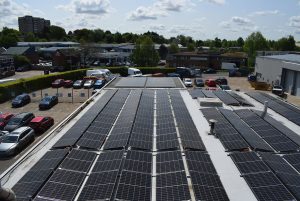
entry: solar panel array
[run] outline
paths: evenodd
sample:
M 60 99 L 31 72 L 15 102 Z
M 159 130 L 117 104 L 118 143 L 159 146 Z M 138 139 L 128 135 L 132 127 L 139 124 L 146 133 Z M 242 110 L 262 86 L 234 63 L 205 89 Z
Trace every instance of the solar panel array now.
M 299 150 L 299 146 L 295 143 L 289 138 L 285 135 L 272 126 L 272 125 L 265 121 L 259 116 L 249 110 L 235 110 L 235 113 L 245 122 L 258 134 L 270 145 L 278 152 L 295 151 Z
M 277 99 L 272 98 L 271 99 L 269 95 L 268 98 L 264 93 L 258 92 L 248 92 L 247 95 L 262 103 L 263 105 L 265 101 L 268 101 L 268 107 L 269 107 L 274 111 L 278 113 L 294 123 L 300 126 L 300 114 L 297 109 L 292 106 Z M 293 107 L 293 109 L 290 108 Z
M 251 104 L 243 98 L 234 92 L 230 91 L 217 90 L 215 91 L 206 90 L 198 89 L 194 89 L 189 92 L 193 99 L 200 98 L 218 98 L 227 105 L 238 106 L 254 106 Z
M 207 120 L 208 122 L 211 118 L 212 119 L 216 120 L 217 122 L 215 125 L 215 133 L 216 135 L 222 143 L 224 147 L 227 151 L 240 150 L 246 149 L 250 147 L 249 145 L 236 129 L 232 126 L 230 122 L 215 108 L 206 108 L 201 110 L 204 116 Z
M 296 200 L 295 198 L 282 182 L 278 178 L 271 170 L 258 156 L 255 152 L 238 152 L 236 153 L 231 153 L 230 155 L 233 160 L 240 171 L 243 177 L 246 181 L 258 200 L 261 201 L 272 200 L 276 201 L 289 200 Z
M 93 118 L 89 118 L 89 122 L 80 136 L 72 141 L 73 145 L 65 144 L 67 138 L 63 137 L 58 142 L 49 153 L 60 153 L 60 155 L 42 159 L 14 187 L 18 196 L 18 200 L 78 200 L 83 201 L 94 200 L 191 200 L 195 196 L 196 200 L 228 200 L 225 190 L 201 139 L 197 129 L 181 96 L 179 91 L 157 90 L 123 90 L 107 91 L 97 103 L 98 107 L 97 112 L 89 110 L 87 111 L 94 113 Z M 103 107 L 99 107 L 98 102 L 102 102 Z M 70 147 L 67 149 L 60 149 L 66 146 Z M 80 118 L 79 123 L 84 120 Z

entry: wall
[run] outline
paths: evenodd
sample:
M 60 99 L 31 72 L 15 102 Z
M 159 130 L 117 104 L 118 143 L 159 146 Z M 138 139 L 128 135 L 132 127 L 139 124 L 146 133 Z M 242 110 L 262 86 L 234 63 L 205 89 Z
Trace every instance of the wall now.
M 278 80 L 280 84 L 281 79 L 282 69 L 283 65 L 281 60 L 272 59 L 266 58 L 257 57 L 256 60 L 255 68 L 255 72 L 257 75 L 257 80 L 261 82 L 265 82 L 269 84 L 273 84 L 277 80 Z

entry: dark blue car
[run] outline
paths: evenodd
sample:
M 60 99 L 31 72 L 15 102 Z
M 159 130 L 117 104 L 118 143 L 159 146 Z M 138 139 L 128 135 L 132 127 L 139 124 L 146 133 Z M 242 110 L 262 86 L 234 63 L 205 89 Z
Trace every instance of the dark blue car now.
M 39 105 L 39 109 L 42 110 L 49 109 L 51 108 L 58 103 L 58 97 L 56 96 L 47 96 L 45 97 L 40 101 Z
M 29 95 L 25 93 L 20 95 L 19 95 L 12 100 L 12 107 L 21 107 L 29 103 L 30 103 L 31 99 Z
M 105 84 L 105 80 L 96 80 L 96 82 L 94 84 L 93 88 L 96 89 L 101 89 Z

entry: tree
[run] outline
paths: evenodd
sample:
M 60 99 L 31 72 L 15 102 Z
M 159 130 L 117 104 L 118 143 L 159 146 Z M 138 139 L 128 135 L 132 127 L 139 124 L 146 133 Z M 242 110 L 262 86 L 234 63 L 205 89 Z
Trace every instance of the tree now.
M 15 55 L 14 58 L 14 62 L 15 68 L 17 68 L 23 66 L 30 66 L 31 64 L 28 58 L 24 56 L 20 55 Z
M 150 37 L 146 36 L 141 36 L 136 42 L 135 48 L 131 56 L 131 60 L 136 64 L 139 66 L 146 67 L 153 66 L 157 66 L 157 64 L 159 60 L 159 56 L 156 50 L 153 42 Z
M 53 25 L 52 24 L 49 28 L 49 33 L 48 35 L 50 40 L 63 40 L 66 35 L 65 29 L 61 27 Z
M 256 51 L 264 51 L 269 50 L 268 42 L 267 41 L 263 35 L 259 32 L 254 32 L 246 38 L 244 45 L 244 51 L 247 52 L 248 56 L 248 66 L 250 67 L 254 66 L 256 54 Z
M 222 42 L 222 47 L 225 48 L 229 47 L 228 42 L 226 39 L 223 39 Z
M 276 49 L 282 51 L 294 51 L 296 48 L 294 37 L 290 35 L 291 36 L 285 37 L 284 37 L 278 40 L 276 45 Z
M 169 51 L 171 54 L 178 53 L 179 52 L 179 48 L 177 44 L 174 42 L 173 42 L 170 44 Z
M 188 43 L 187 46 L 187 50 L 190 51 L 190 52 L 195 51 L 195 45 L 192 43 Z
M 0 47 L 3 47 L 8 48 L 10 47 L 15 46 L 18 44 L 16 43 L 20 41 L 20 35 L 19 31 L 5 27 L 4 27 L 2 31 L 1 33 L 0 31 Z
M 220 40 L 217 36 L 214 40 L 214 45 L 212 46 L 218 48 L 222 47 L 222 45 L 221 38 Z
M 167 56 L 168 52 L 168 49 L 165 45 L 161 44 L 158 51 L 160 58 L 160 59 L 165 60 Z
M 244 45 L 244 39 L 241 37 L 240 36 L 237 40 L 237 46 L 239 47 L 243 47 Z
M 35 35 L 31 32 L 27 33 L 26 33 L 24 37 L 24 41 L 27 42 L 32 42 L 36 41 Z

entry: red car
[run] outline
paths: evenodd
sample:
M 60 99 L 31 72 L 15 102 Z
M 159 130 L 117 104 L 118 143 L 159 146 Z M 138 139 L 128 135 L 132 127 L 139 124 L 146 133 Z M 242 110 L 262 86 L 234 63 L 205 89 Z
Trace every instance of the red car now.
M 64 86 L 65 80 L 63 79 L 58 79 L 53 82 L 52 83 L 52 87 L 55 88 L 59 88 L 63 86 Z
M 66 88 L 69 88 L 73 86 L 73 81 L 71 80 L 65 80 L 64 82 L 64 86 L 62 87 Z
M 54 119 L 51 117 L 45 116 L 47 117 L 40 116 L 36 116 L 38 117 L 33 118 L 30 122 L 28 126 L 32 128 L 37 133 L 42 133 L 49 129 L 54 123 Z
M 6 125 L 10 119 L 15 115 L 11 113 L 2 113 L 4 114 L 0 114 L 0 130 L 3 130 Z
M 205 81 L 205 85 L 207 85 L 209 87 L 216 87 L 216 83 L 215 80 L 211 79 L 209 79 Z

